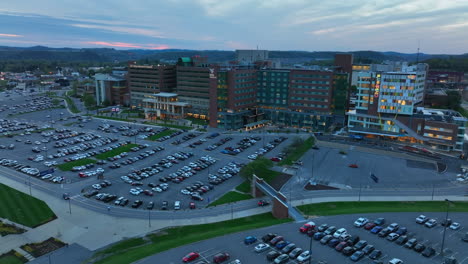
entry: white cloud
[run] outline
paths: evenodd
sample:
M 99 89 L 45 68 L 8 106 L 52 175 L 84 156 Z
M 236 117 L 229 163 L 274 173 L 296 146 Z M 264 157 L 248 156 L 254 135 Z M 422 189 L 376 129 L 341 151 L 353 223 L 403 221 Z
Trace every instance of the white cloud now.
M 145 29 L 134 27 L 113 26 L 109 25 L 84 24 L 71 24 L 71 26 L 83 28 L 89 28 L 106 30 L 116 32 L 130 34 L 142 35 L 144 36 L 158 38 L 164 38 L 164 34 L 160 32 L 155 30 Z

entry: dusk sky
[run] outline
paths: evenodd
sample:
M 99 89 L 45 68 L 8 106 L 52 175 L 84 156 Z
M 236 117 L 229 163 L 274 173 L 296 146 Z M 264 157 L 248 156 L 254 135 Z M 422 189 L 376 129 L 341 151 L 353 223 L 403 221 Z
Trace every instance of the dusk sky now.
M 82 0 L 16 0 L 14 1 L 3 1 L 0 7 L 0 45 L 9 46 L 27 46 L 42 45 L 52 47 L 111 47 L 119 49 L 164 49 L 168 48 L 187 49 L 214 49 L 227 50 L 256 48 L 274 50 L 338 51 L 368 50 L 416 53 L 419 40 L 421 52 L 455 54 L 468 53 L 468 0 L 376 0 L 372 1 L 356 0 L 327 1 L 309 0 L 100 0 L 96 1 Z

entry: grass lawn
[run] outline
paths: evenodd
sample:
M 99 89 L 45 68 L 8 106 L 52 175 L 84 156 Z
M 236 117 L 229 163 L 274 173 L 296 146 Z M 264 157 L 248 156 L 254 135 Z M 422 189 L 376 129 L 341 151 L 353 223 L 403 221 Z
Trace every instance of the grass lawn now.
M 237 192 L 233 191 L 229 191 L 231 192 L 228 192 L 215 201 L 209 204 L 208 207 L 224 204 L 239 201 L 251 199 L 254 198 L 249 194 L 244 194 Z
M 96 253 L 96 255 L 102 255 L 111 254 L 117 252 L 118 252 L 143 245 L 149 242 L 144 239 L 145 238 L 132 238 L 130 239 L 124 240 L 120 242 L 118 242 L 103 250 Z
M 93 115 L 93 117 L 104 119 L 112 120 L 121 121 L 130 122 L 130 121 L 134 122 L 133 121 L 132 119 L 126 119 L 122 118 L 112 117 L 97 115 Z
M 177 125 L 170 124 L 164 123 L 159 123 L 144 121 L 146 122 L 142 122 L 145 124 L 157 126 L 162 126 L 172 128 L 187 130 L 191 130 L 192 128 L 192 127 Z
M 73 167 L 78 166 L 86 165 L 87 164 L 96 163 L 97 161 L 93 159 L 85 158 L 86 159 L 82 159 L 74 161 L 64 163 L 57 166 L 60 170 L 65 171 L 70 171 Z
M 69 110 L 73 113 L 78 113 L 80 112 L 77 108 L 74 102 L 70 97 L 66 96 L 63 98 L 66 100 Z
M 208 120 L 204 120 L 191 117 L 186 117 L 185 119 L 189 120 L 190 121 L 194 124 L 199 125 L 208 125 Z
M 244 182 L 239 185 L 235 188 L 236 190 L 244 193 L 250 193 L 251 191 L 251 182 L 249 180 L 245 180 Z
M 132 248 L 127 250 L 123 249 L 113 252 L 114 254 L 93 263 L 98 264 L 124 264 L 131 263 L 151 255 L 170 249 L 199 241 L 242 231 L 254 229 L 283 223 L 292 221 L 289 219 L 276 219 L 269 213 L 237 219 L 208 224 L 178 227 L 164 230 L 163 234 L 154 234 L 149 236 L 152 243 Z
M 147 138 L 149 140 L 154 141 L 162 137 L 170 135 L 174 133 L 175 131 L 176 130 L 168 129 L 170 130 L 166 130 L 154 135 Z
M 16 256 L 17 255 L 9 254 L 8 255 L 4 255 L 0 256 L 0 264 L 22 264 L 27 262 L 27 260 L 23 262 L 21 258 Z
M 420 201 L 416 202 L 334 202 L 314 204 L 302 205 L 297 207 L 303 214 L 320 216 L 346 214 L 365 213 L 392 212 L 444 212 L 447 208 L 447 202 L 443 201 Z M 468 202 L 453 202 L 455 203 L 450 205 L 450 212 L 468 212 Z
M 2 184 L 0 184 L 0 217 L 8 219 L 11 221 L 30 227 L 35 227 L 45 223 L 55 218 L 55 215 L 45 202 Z
M 120 154 L 124 152 L 129 152 L 131 148 L 138 146 L 137 144 L 126 144 L 128 145 L 121 146 L 110 151 L 99 154 L 95 156 L 98 159 L 102 159 L 100 160 L 107 159 L 108 157 L 112 157 Z
M 303 144 L 296 148 L 281 161 L 277 164 L 280 165 L 291 165 L 296 161 L 300 159 L 309 149 L 311 149 L 314 144 L 314 137 L 310 137 L 306 140 L 305 140 Z

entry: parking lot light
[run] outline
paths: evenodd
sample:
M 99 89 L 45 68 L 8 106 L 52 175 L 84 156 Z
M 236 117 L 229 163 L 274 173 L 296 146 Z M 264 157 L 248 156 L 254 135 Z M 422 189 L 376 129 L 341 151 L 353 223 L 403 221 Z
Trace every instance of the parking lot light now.
M 447 225 L 449 210 L 450 204 L 453 204 L 453 202 L 447 199 L 444 200 L 447 202 L 446 216 L 445 218 L 444 229 L 442 238 L 442 242 L 440 254 L 442 257 L 444 254 L 444 247 L 445 241 L 446 231 L 448 224 Z

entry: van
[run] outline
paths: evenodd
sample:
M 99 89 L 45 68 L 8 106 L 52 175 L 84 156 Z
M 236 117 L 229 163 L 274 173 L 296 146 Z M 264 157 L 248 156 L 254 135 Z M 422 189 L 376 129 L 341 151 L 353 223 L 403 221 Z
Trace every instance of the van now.
M 174 210 L 180 210 L 180 201 L 175 201 L 174 206 Z

